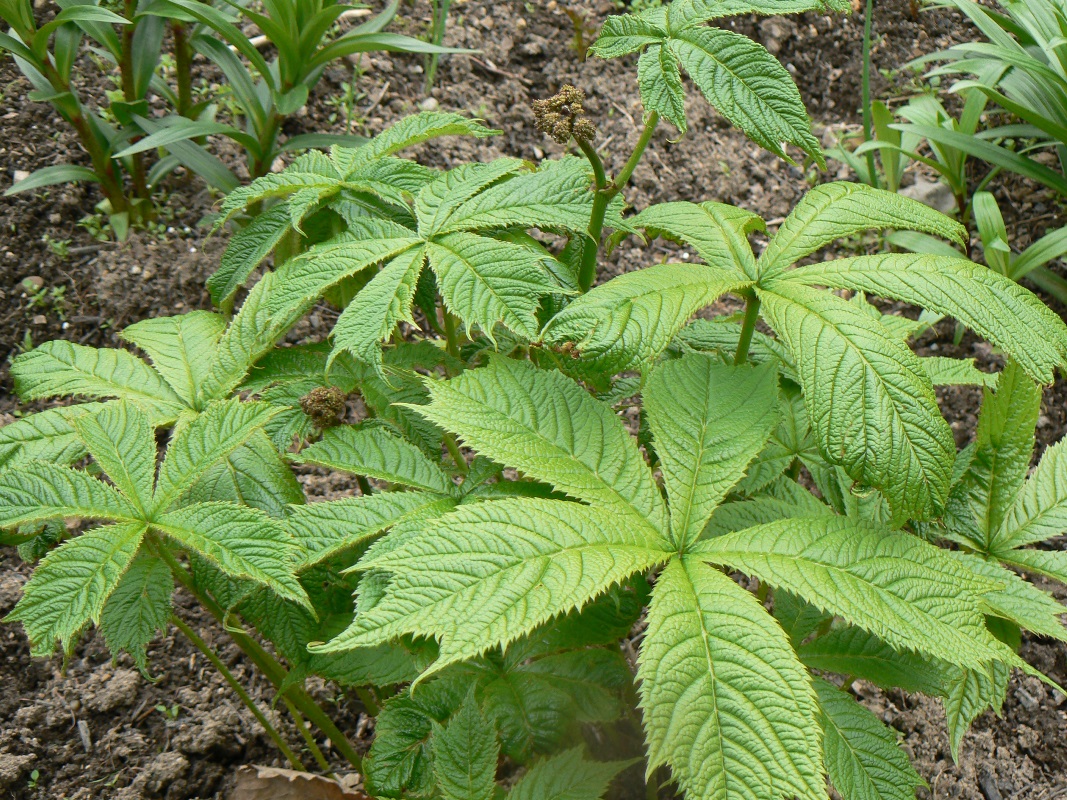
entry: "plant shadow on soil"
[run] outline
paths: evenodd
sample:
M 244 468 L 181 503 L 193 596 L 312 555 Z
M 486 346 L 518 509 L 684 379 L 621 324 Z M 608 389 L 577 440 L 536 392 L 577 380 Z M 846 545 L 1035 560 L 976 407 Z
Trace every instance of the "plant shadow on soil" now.
M 261 730 L 203 658 L 173 631 L 148 648 L 154 683 L 141 677 L 126 658 L 113 665 L 99 636 L 88 635 L 63 671 L 62 659 L 32 660 L 21 628 L 3 626 L 0 637 L 0 794 L 15 799 L 224 798 L 239 763 L 284 764 Z M 166 185 L 171 213 L 157 233 L 136 233 L 121 247 L 97 243 L 78 223 L 99 199 L 91 187 L 65 186 L 0 200 L 0 425 L 40 405 L 19 406 L 11 395 L 6 363 L 24 347 L 58 337 L 96 346 L 117 346 L 117 331 L 135 320 L 210 307 L 202 282 L 216 267 L 224 242 L 196 224 L 217 200 L 196 181 L 176 174 Z M 445 140 L 421 147 L 420 160 L 441 167 L 507 155 L 537 160 L 561 149 L 535 131 L 530 103 L 571 82 L 585 90 L 610 166 L 616 167 L 637 138 L 640 109 L 632 60 L 579 62 L 567 8 L 597 24 L 616 9 L 610 0 L 578 0 L 526 3 L 516 0 L 455 0 L 446 44 L 481 50 L 480 54 L 443 59 L 431 101 L 422 98 L 422 65 L 418 57 L 374 55 L 360 59 L 362 98 L 356 103 L 357 131 L 372 134 L 402 116 L 433 105 L 482 117 L 505 134 L 486 141 Z M 984 714 L 964 741 L 960 765 L 952 764 L 940 702 L 856 683 L 856 690 L 879 716 L 898 731 L 930 789 L 919 789 L 919 797 L 989 800 L 1067 798 L 1067 700 L 1033 679 L 1013 679 L 1002 717 Z M 745 206 L 771 221 L 782 218 L 810 185 L 807 172 L 760 151 L 695 97 L 687 104 L 691 131 L 681 143 L 662 125 L 626 196 L 637 209 L 666 200 L 717 200 Z M 795 18 L 745 19 L 726 24 L 763 41 L 792 71 L 827 146 L 842 128 L 858 124 L 861 18 L 807 14 Z M 14 171 L 86 159 L 48 106 L 23 101 L 29 88 L 8 58 L 0 61 L 0 189 L 8 186 Z M 973 34 L 958 16 L 939 9 L 911 19 L 909 0 L 886 0 L 877 4 L 875 67 L 884 71 Z M 1049 193 L 1019 179 L 1004 179 L 1000 191 L 1010 230 L 1022 246 L 1066 219 Z M 330 102 L 352 78 L 352 63 L 329 66 L 303 114 L 290 122 L 286 134 L 344 129 L 344 118 Z M 188 596 L 176 594 L 176 610 L 205 635 L 265 709 L 270 707 L 272 691 Z M 1001 366 L 991 348 L 969 335 L 953 346 L 953 326 L 944 322 L 919 340 L 920 353 L 972 357 L 987 371 Z M 646 247 L 631 239 L 616 249 L 601 267 L 605 277 L 665 259 L 687 260 L 689 253 L 660 241 Z M 939 389 L 939 401 L 961 445 L 972 438 L 980 395 L 975 389 Z M 362 749 L 368 747 L 373 729 L 357 705 L 322 684 L 310 687 Z M 1067 391 L 1061 383 L 1046 391 L 1038 433 L 1042 447 L 1061 438 L 1067 430 Z M 1061 684 L 1067 684 L 1067 648 L 1026 636 L 1022 655 Z M 13 606 L 29 573 L 12 549 L 0 549 L 0 615 Z M 356 493 L 350 478 L 307 469 L 300 477 L 311 500 Z M 322 305 L 290 334 L 293 342 L 325 336 L 337 313 Z M 875 96 L 903 96 L 913 87 L 908 74 L 875 75 Z M 429 21 L 428 2 L 421 0 L 396 25 L 401 32 L 422 35 Z M 608 796 L 625 799 L 641 781 L 638 772 L 626 772 Z M 29 294 L 20 283 L 27 277 L 39 278 L 46 296 Z M 300 741 L 284 714 L 275 714 L 288 741 Z M 223 158 L 239 169 L 239 153 L 223 147 Z M 215 79 L 204 64 L 199 75 Z

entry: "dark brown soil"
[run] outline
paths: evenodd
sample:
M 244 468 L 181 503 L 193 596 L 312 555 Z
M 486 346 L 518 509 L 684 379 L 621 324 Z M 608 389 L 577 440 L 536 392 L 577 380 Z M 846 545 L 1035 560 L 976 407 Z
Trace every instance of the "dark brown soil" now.
M 13 798 L 116 798 L 222 798 L 239 763 L 283 764 L 270 742 L 213 670 L 183 639 L 168 634 L 149 649 L 156 682 L 141 679 L 128 661 L 111 664 L 100 637 L 88 636 L 63 672 L 60 659 L 32 660 L 20 628 L 0 628 L 0 793 Z M 135 320 L 209 306 L 202 282 L 216 267 L 223 242 L 196 225 L 215 199 L 194 180 L 176 176 L 165 186 L 173 215 L 157 233 L 134 233 L 124 246 L 97 243 L 78 223 L 100 198 L 92 187 L 66 186 L 0 200 L 0 425 L 20 409 L 8 392 L 7 362 L 26 346 L 59 337 L 99 346 L 115 346 L 117 330 Z M 571 82 L 588 92 L 587 108 L 599 127 L 602 155 L 617 170 L 637 137 L 640 112 L 632 58 L 614 62 L 580 61 L 567 8 L 595 26 L 617 7 L 613 0 L 454 0 L 447 44 L 479 49 L 481 53 L 444 59 L 430 100 L 422 96 L 423 68 L 420 58 L 385 54 L 363 57 L 352 131 L 373 134 L 400 116 L 431 106 L 478 115 L 505 132 L 491 141 L 447 140 L 422 147 L 421 159 L 440 166 L 507 155 L 538 159 L 562 149 L 536 132 L 529 103 Z M 1014 680 L 1002 718 L 984 715 L 965 741 L 960 765 L 952 765 L 940 703 L 856 685 L 872 708 L 899 731 L 930 787 L 919 796 L 976 800 L 1067 798 L 1067 702 L 1031 679 Z M 689 103 L 690 134 L 678 143 L 668 125 L 662 125 L 626 196 L 637 209 L 666 200 L 718 200 L 749 207 L 771 222 L 780 221 L 816 175 L 783 163 L 746 141 L 696 96 Z M 765 42 L 794 74 L 826 145 L 858 120 L 862 18 L 810 14 L 791 19 L 742 19 L 726 24 Z M 47 106 L 25 101 L 28 85 L 7 57 L 0 64 L 0 188 L 9 186 L 14 171 L 85 160 L 72 135 Z M 875 94 L 900 98 L 915 88 L 904 62 L 972 35 L 959 16 L 940 9 L 912 18 L 909 0 L 882 0 L 877 4 L 875 62 Z M 1024 244 L 1064 221 L 1059 206 L 1048 194 L 1014 179 L 999 192 L 1011 230 Z M 334 101 L 352 78 L 351 62 L 328 67 L 304 114 L 287 125 L 286 133 L 344 129 L 344 114 Z M 269 687 L 255 677 L 228 640 L 179 595 L 179 611 L 211 640 L 265 708 L 272 701 Z M 957 347 L 947 322 L 921 340 L 924 353 L 976 357 L 984 370 L 998 363 L 989 346 L 967 335 Z M 973 435 L 979 393 L 970 389 L 940 390 L 941 405 L 962 445 Z M 624 242 L 606 261 L 605 276 L 666 258 L 688 258 L 680 248 Z M 1067 429 L 1067 390 L 1062 382 L 1047 390 L 1038 434 L 1042 445 L 1059 440 Z M 1026 639 L 1023 656 L 1062 684 L 1067 683 L 1065 646 Z M 13 551 L 1 551 L 0 614 L 13 607 L 28 573 Z M 335 716 L 362 746 L 369 734 L 355 704 L 345 704 Z M 421 36 L 428 25 L 428 2 L 419 0 L 395 28 Z M 293 337 L 324 336 L 332 315 L 317 312 L 299 326 Z M 348 489 L 323 476 L 306 475 L 309 493 L 324 496 Z M 34 300 L 20 283 L 27 277 L 38 277 L 46 293 Z M 284 713 L 277 715 L 290 744 L 300 740 Z M 322 686 L 317 695 L 329 704 L 337 693 Z

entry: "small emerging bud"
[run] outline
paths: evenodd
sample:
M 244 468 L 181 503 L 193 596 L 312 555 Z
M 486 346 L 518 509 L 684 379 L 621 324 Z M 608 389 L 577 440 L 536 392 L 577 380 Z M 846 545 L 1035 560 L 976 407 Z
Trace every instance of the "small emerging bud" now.
M 596 135 L 596 128 L 590 120 L 583 115 L 584 91 L 566 83 L 557 94 L 549 98 L 535 101 L 533 107 L 537 128 L 560 144 L 566 144 L 571 137 L 584 141 L 591 141 Z
M 317 427 L 321 429 L 336 425 L 345 409 L 345 394 L 339 389 L 335 387 L 317 387 L 299 399 L 300 407 L 312 420 Z

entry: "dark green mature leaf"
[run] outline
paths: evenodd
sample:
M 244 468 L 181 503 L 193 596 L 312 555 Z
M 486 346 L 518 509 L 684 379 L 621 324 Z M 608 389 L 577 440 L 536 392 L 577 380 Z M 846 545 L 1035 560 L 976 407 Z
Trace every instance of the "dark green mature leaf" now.
M 995 662 L 984 668 L 954 670 L 947 686 L 947 692 L 943 698 L 953 760 L 958 762 L 960 745 L 964 736 L 974 720 L 989 707 L 999 713 L 1005 699 L 1011 668 L 1003 664 Z
M 435 722 L 433 736 L 434 775 L 443 800 L 492 800 L 494 795 L 498 748 L 495 731 L 482 714 L 471 691 L 459 709 L 445 725 Z
M 677 58 L 670 48 L 657 43 L 645 49 L 638 61 L 638 73 L 639 89 L 643 106 L 647 112 L 655 112 L 672 123 L 682 135 L 688 130 L 685 114 L 685 91 L 680 72 Z
M 947 675 L 953 673 L 956 669 L 910 651 L 897 649 L 860 628 L 841 625 L 797 648 L 798 656 L 807 667 L 863 679 L 886 690 L 894 688 L 935 696 L 943 693 Z
M 513 787 L 507 796 L 507 800 L 601 800 L 613 778 L 631 762 L 596 762 L 583 759 L 581 746 L 536 763 Z

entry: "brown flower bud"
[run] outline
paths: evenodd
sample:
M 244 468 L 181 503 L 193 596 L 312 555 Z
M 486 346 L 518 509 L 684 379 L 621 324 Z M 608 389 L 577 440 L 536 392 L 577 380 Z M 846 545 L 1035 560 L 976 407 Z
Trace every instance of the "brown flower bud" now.
M 317 387 L 299 399 L 300 407 L 312 420 L 317 427 L 324 428 L 338 424 L 339 418 L 345 409 L 345 394 L 339 389 L 335 387 Z
M 592 122 L 583 115 L 584 91 L 568 84 L 563 86 L 557 94 L 549 98 L 535 101 L 533 107 L 537 128 L 560 144 L 566 144 L 572 137 L 584 141 L 591 141 L 596 135 L 596 129 Z

